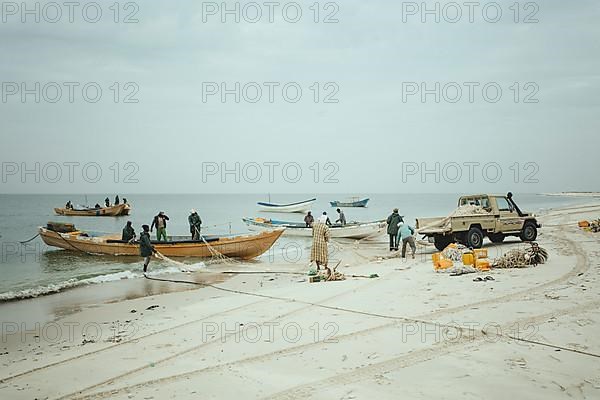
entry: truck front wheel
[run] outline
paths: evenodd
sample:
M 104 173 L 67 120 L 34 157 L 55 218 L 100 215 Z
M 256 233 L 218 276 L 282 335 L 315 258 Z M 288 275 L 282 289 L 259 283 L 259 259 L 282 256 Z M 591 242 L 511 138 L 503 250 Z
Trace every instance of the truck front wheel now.
M 451 235 L 446 236 L 442 235 L 436 235 L 434 238 L 434 244 L 437 250 L 442 251 L 449 245 L 453 243 L 453 239 Z
M 480 228 L 474 227 L 473 227 L 468 231 L 466 239 L 466 244 L 470 247 L 474 249 L 478 249 L 482 247 L 484 235 Z
M 529 242 L 534 241 L 537 237 L 537 229 L 536 225 L 532 222 L 526 222 L 523 227 L 520 237 L 522 241 L 526 241 Z

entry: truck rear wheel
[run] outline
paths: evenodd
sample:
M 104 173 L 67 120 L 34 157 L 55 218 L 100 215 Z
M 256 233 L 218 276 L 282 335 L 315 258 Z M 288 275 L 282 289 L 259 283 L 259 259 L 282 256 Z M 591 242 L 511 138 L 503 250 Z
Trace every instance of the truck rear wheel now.
M 529 241 L 527 242 L 534 241 L 537 237 L 537 229 L 536 225 L 532 222 L 525 222 L 520 237 L 522 241 Z
M 476 227 L 472 227 L 468 232 L 467 234 L 466 241 L 467 246 L 468 246 L 474 249 L 478 249 L 482 247 L 483 241 L 484 236 L 482 230 Z
M 442 235 L 436 235 L 434 238 L 434 244 L 437 250 L 442 251 L 449 245 L 454 242 L 454 241 L 451 235 L 446 236 Z

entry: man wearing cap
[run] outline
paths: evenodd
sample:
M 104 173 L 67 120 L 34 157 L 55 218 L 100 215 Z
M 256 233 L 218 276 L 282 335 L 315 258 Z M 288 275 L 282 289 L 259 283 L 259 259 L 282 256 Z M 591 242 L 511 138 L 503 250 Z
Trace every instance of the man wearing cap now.
M 167 238 L 166 225 L 169 218 L 163 211 L 160 211 L 159 214 L 154 217 L 152 224 L 150 228 L 151 233 L 156 225 L 157 230 L 156 234 L 157 238 L 157 241 L 160 241 L 162 237 L 165 241 L 169 240 Z
M 403 222 L 403 218 L 398 213 L 398 209 L 394 208 L 392 213 L 387 219 L 387 232 L 389 236 L 389 241 L 390 251 L 398 250 L 398 242 L 397 238 L 398 230 L 398 223 Z
M 195 209 L 191 209 L 190 212 L 190 216 L 189 214 L 188 220 L 190 228 L 190 232 L 192 236 L 192 240 L 200 240 L 200 233 L 202 221 L 201 220 Z

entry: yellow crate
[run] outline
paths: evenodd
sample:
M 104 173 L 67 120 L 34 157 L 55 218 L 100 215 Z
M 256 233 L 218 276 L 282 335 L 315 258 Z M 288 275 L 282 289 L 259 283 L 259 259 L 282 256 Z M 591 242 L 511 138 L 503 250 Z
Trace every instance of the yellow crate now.
M 462 257 L 462 261 L 464 265 L 474 265 L 475 263 L 475 257 L 473 253 L 464 253 Z
M 488 250 L 486 249 L 475 249 L 473 250 L 476 256 L 476 258 L 487 258 L 488 256 Z

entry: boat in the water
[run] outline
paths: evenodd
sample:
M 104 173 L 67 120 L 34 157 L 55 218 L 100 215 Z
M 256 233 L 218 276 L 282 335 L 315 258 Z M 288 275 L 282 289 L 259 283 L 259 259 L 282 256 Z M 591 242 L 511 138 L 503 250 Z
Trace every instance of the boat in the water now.
M 303 201 L 294 203 L 289 203 L 285 204 L 265 202 L 258 202 L 259 207 L 264 211 L 273 212 L 294 213 L 296 212 L 300 213 L 305 212 L 311 209 L 311 205 L 317 200 L 315 198 Z
M 256 258 L 268 250 L 282 234 L 285 229 L 278 229 L 253 235 L 227 236 L 215 236 L 209 235 L 203 236 L 203 240 L 190 240 L 188 236 L 172 236 L 169 241 L 151 241 L 156 250 L 163 255 L 169 257 L 192 257 L 209 258 L 216 254 L 232 258 L 237 258 L 246 260 Z M 39 228 L 39 234 L 46 245 L 91 254 L 103 254 L 117 256 L 139 256 L 140 248 L 139 243 L 135 242 L 131 243 L 121 240 L 121 234 L 97 234 L 76 230 L 72 224 L 53 223 L 49 222 L 47 226 Z
M 120 204 L 107 207 L 93 208 L 54 208 L 54 210 L 57 215 L 72 216 L 120 216 L 129 215 L 131 208 L 130 204 Z
M 373 222 L 353 222 L 345 225 L 333 224 L 330 228 L 330 236 L 334 238 L 363 239 L 369 237 L 373 237 L 386 230 L 386 221 L 375 221 Z M 243 218 L 244 223 L 247 225 L 249 230 L 254 231 L 270 231 L 285 228 L 284 235 L 291 236 L 312 237 L 312 228 L 306 227 L 305 223 L 290 222 L 260 218 Z
M 332 207 L 366 207 L 368 202 L 370 199 L 369 198 L 361 199 L 355 198 L 356 200 L 352 199 L 354 200 L 346 202 L 340 201 L 331 201 L 330 203 Z

